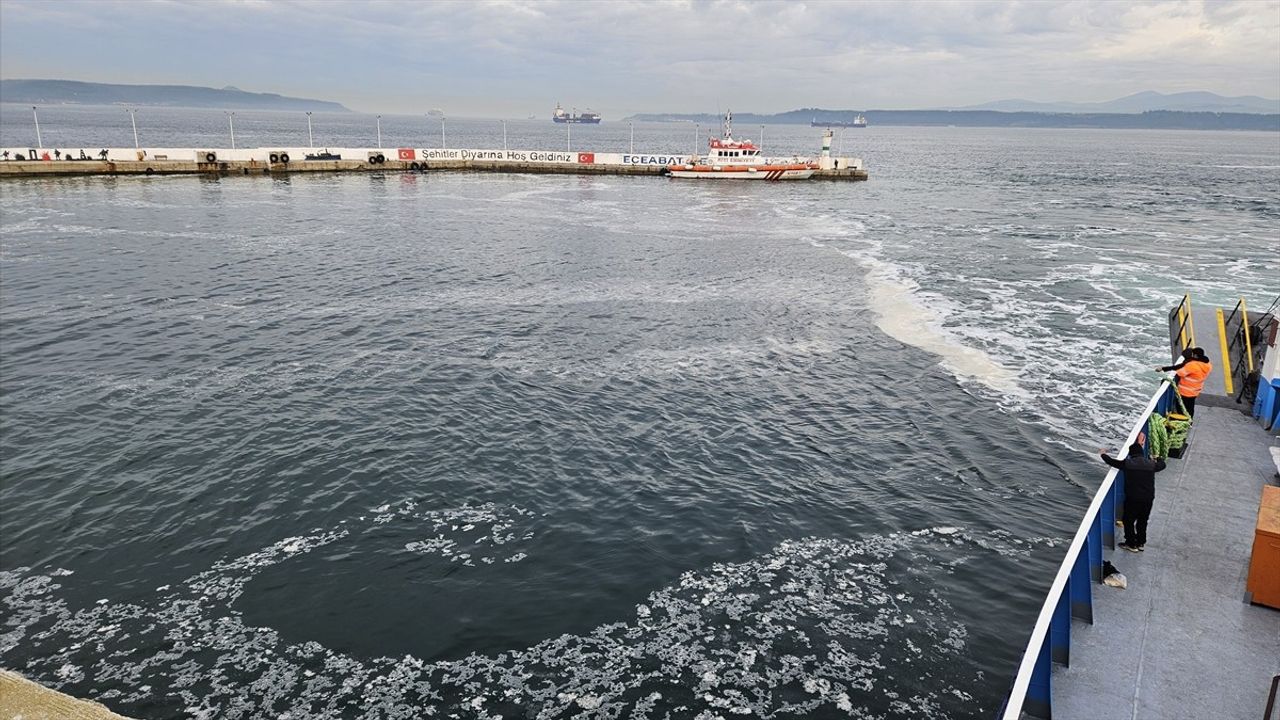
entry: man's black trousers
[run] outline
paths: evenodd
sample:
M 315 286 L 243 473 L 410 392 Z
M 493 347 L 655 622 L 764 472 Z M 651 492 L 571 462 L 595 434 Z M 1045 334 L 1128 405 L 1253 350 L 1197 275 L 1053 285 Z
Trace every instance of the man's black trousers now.
M 1138 498 L 1126 497 L 1124 501 L 1124 512 L 1123 523 L 1125 539 L 1124 544 L 1134 547 L 1143 547 L 1146 543 L 1146 535 L 1148 520 L 1153 504 L 1153 498 Z

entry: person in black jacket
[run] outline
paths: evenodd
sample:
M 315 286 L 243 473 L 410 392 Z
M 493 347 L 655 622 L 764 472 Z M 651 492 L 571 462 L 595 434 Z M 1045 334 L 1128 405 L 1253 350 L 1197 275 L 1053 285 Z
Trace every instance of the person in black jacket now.
M 1146 532 L 1155 492 L 1155 473 L 1165 469 L 1165 462 L 1161 459 L 1153 459 L 1145 456 L 1143 450 L 1145 434 L 1140 433 L 1137 442 L 1131 445 L 1125 458 L 1121 460 L 1110 457 L 1105 450 L 1100 451 L 1102 460 L 1111 466 L 1123 470 L 1125 491 L 1123 524 L 1125 538 L 1119 547 L 1132 552 L 1142 552 L 1146 543 Z

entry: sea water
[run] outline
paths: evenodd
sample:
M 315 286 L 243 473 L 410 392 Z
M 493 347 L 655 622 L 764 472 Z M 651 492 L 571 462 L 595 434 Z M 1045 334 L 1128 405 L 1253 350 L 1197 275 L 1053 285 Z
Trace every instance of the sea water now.
M 138 718 L 399 717 L 483 718 L 990 717 L 1001 704 L 1057 562 L 1105 468 L 1092 453 L 1122 440 L 1169 356 L 1163 316 L 1186 290 L 1195 302 L 1268 304 L 1279 292 L 1280 135 L 1243 133 L 873 127 L 841 133 L 841 153 L 867 159 L 869 183 L 690 183 L 660 178 L 384 173 L 261 177 L 43 178 L 0 182 L 0 665 Z M 116 108 L 47 108 L 41 131 L 69 147 L 129 145 L 128 117 Z M 167 109 L 139 132 L 157 145 L 216 145 L 221 113 Z M 239 144 L 299 144 L 298 116 L 237 114 Z M 440 147 L 436 119 L 382 119 L 387 146 Z M 627 151 L 632 127 L 611 122 L 571 130 L 574 150 Z M 635 127 L 638 151 L 682 151 L 701 127 L 649 124 Z M 545 120 L 508 123 L 509 146 L 559 150 L 565 130 Z M 333 115 L 320 144 L 373 145 L 372 117 Z M 768 126 L 763 142 L 780 154 L 813 152 L 820 129 Z M 498 120 L 446 120 L 461 146 L 502 147 Z M 2 107 L 1 145 L 23 144 L 22 108 Z

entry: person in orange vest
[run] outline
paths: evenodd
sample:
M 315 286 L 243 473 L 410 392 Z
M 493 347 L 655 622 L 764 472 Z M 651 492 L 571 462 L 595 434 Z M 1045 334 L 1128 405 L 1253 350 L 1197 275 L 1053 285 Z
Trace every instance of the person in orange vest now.
M 1194 347 L 1182 351 L 1182 362 L 1170 366 L 1158 367 L 1157 372 L 1175 372 L 1177 379 L 1177 390 L 1186 408 L 1188 415 L 1193 416 L 1197 397 L 1201 393 L 1205 381 L 1212 371 L 1212 366 L 1207 355 L 1203 349 L 1198 347 Z

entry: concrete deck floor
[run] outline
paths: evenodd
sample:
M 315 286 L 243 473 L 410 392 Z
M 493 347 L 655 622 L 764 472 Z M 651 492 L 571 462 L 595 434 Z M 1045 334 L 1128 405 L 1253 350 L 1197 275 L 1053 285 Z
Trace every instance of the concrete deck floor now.
M 1145 552 L 1137 554 L 1118 549 L 1104 553 L 1128 580 L 1127 590 L 1101 585 L 1094 587 L 1094 624 L 1073 623 L 1070 668 L 1056 667 L 1053 677 L 1054 720 L 1197 720 L 1215 718 L 1249 720 L 1262 717 L 1272 677 L 1280 673 L 1280 610 L 1245 604 L 1245 583 L 1263 484 L 1275 482 L 1276 469 L 1268 449 L 1278 441 L 1247 416 L 1233 409 L 1198 406 L 1188 453 L 1157 475 L 1157 488 Z

